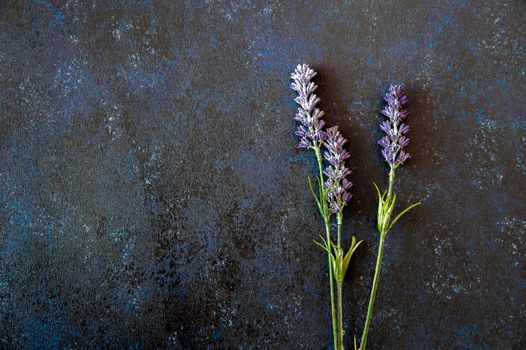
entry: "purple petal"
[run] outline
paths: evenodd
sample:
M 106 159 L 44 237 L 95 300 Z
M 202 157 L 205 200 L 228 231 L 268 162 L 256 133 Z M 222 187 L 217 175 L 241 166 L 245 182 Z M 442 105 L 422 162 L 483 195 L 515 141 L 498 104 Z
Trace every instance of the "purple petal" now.
M 389 132 L 391 128 L 391 122 L 389 121 L 385 121 L 380 125 L 380 129 L 386 133 L 390 133 Z
M 410 130 L 409 125 L 403 123 L 403 124 L 400 125 L 399 129 L 399 133 L 402 134 L 407 134 L 409 131 Z
M 298 148 L 308 148 L 310 146 L 308 141 L 304 138 L 302 138 L 299 143 L 298 146 Z
M 389 147 L 390 143 L 390 138 L 387 136 L 384 137 L 378 141 L 378 144 L 385 148 Z
M 409 138 L 405 137 L 406 136 L 402 136 L 398 139 L 398 143 L 402 148 L 407 146 L 409 143 Z

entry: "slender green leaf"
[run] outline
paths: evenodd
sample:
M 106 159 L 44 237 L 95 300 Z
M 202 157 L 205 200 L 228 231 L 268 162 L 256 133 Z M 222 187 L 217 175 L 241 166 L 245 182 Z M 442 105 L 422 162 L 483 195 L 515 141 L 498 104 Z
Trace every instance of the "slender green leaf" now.
M 391 202 L 388 209 L 389 215 L 390 217 L 392 213 L 393 212 L 396 201 L 396 192 L 395 194 L 394 192 L 392 197 Z
M 382 196 L 380 191 L 376 183 L 373 181 L 373 184 L 377 192 L 379 198 L 383 197 Z
M 418 202 L 413 204 L 407 208 L 399 214 L 397 216 L 391 223 L 388 228 L 387 232 L 391 230 L 391 229 L 402 216 L 407 212 L 413 208 L 421 204 L 421 202 Z
M 373 183 L 377 191 L 378 197 L 382 199 L 383 202 L 385 198 L 385 197 L 387 193 L 387 190 L 384 191 L 382 195 L 376 183 L 373 180 Z
M 381 231 L 381 227 L 383 220 L 383 207 L 384 203 L 378 187 L 374 181 L 373 182 L 373 183 L 377 191 L 378 197 L 378 205 L 377 222 L 377 226 L 379 231 Z
M 332 255 L 332 252 L 327 249 L 325 245 L 315 240 L 312 241 L 319 246 L 324 250 L 330 254 Z
M 386 206 L 384 208 L 382 226 L 380 230 L 380 231 L 385 233 L 389 230 L 387 229 L 389 225 L 396 201 L 396 194 L 394 193 L 391 198 L 386 199 L 390 202 L 386 202 Z
M 361 240 L 359 241 L 355 244 L 353 245 L 351 255 L 352 257 L 352 255 L 356 250 L 359 246 L 361 244 L 365 241 Z M 353 239 L 356 240 L 354 236 L 353 235 Z
M 356 243 L 356 239 L 353 235 L 352 239 L 352 243 L 351 246 L 348 251 L 343 260 L 343 267 L 344 275 L 346 271 L 350 262 L 350 260 L 353 254 L 358 247 L 363 241 L 363 240 Z
M 310 190 L 315 200 L 317 205 L 321 215 L 322 213 L 323 215 L 322 210 L 318 196 L 315 194 L 310 177 L 309 175 L 308 177 L 308 182 Z
M 336 255 L 336 257 L 342 257 L 343 255 L 343 251 L 341 247 L 335 244 L 332 241 L 330 242 L 334 251 Z
M 324 243 L 325 247 L 330 250 L 330 246 L 325 238 L 320 234 L 319 236 L 323 243 Z

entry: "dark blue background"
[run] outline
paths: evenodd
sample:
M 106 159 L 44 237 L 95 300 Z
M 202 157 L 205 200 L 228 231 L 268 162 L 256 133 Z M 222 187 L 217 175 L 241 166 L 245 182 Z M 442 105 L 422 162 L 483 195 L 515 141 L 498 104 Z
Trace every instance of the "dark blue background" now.
M 345 322 L 348 340 L 362 328 L 373 271 L 378 238 L 375 229 L 376 200 L 372 180 L 385 187 L 387 170 L 377 147 L 382 93 L 390 83 L 405 83 L 411 103 L 411 160 L 398 175 L 399 208 L 421 199 L 424 204 L 407 216 L 389 236 L 370 339 L 369 349 L 524 349 L 526 345 L 526 63 L 525 58 L 526 14 L 524 1 L 210 1 L 5 1 L 0 1 L 0 348 L 13 349 L 230 349 L 322 349 L 331 346 L 325 256 L 312 242 L 323 229 L 307 188 L 306 177 L 314 171 L 313 155 L 296 149 L 293 94 L 289 87 L 289 75 L 297 63 L 308 62 L 318 71 L 319 96 L 329 124 L 338 124 L 349 141 L 354 196 L 346 214 L 344 234 L 346 244 L 352 233 L 367 242 L 356 255 L 345 286 Z

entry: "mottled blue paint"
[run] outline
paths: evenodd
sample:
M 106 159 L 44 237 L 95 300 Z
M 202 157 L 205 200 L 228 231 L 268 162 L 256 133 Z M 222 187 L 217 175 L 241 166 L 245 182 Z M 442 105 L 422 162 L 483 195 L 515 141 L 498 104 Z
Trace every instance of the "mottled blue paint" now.
M 424 203 L 389 235 L 370 348 L 415 349 L 466 348 L 524 348 L 522 300 L 526 294 L 526 279 L 523 272 L 525 180 L 524 68 L 520 21 L 524 8 L 516 1 L 481 5 L 473 1 L 421 3 L 307 2 L 298 5 L 288 2 L 115 2 L 106 7 L 80 2 L 23 1 L 4 5 L 1 13 L 3 53 L 0 57 L 1 92 L 0 171 L 0 311 L 0 349 L 104 348 L 113 349 L 184 348 L 329 348 L 331 335 L 328 323 L 325 255 L 311 242 L 323 230 L 305 180 L 317 172 L 312 154 L 295 149 L 294 112 L 289 74 L 295 65 L 306 60 L 318 70 L 319 93 L 329 124 L 339 124 L 350 143 L 354 198 L 346 215 L 346 238 L 352 233 L 368 242 L 356 257 L 346 287 L 346 334 L 358 333 L 363 323 L 377 242 L 373 180 L 384 186 L 386 169 L 376 145 L 382 91 L 392 82 L 404 82 L 411 96 L 412 159 L 396 178 L 399 208 L 422 197 Z
M 59 22 L 63 22 L 65 19 L 65 15 L 64 13 L 60 11 L 57 11 L 53 14 L 53 18 L 57 21 Z

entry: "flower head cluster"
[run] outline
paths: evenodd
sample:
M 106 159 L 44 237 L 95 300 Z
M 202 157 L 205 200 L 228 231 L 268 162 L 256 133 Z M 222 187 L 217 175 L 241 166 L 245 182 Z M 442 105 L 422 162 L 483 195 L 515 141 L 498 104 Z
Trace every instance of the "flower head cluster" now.
M 382 153 L 391 168 L 395 168 L 404 163 L 411 156 L 403 149 L 409 144 L 409 140 L 406 136 L 409 131 L 409 126 L 401 122 L 410 114 L 405 107 L 409 101 L 403 90 L 402 85 L 391 85 L 384 98 L 388 105 L 382 110 L 382 114 L 389 118 L 381 124 L 380 129 L 387 134 L 381 139 L 377 143 L 383 147 Z
M 318 88 L 311 80 L 316 76 L 316 72 L 306 64 L 297 66 L 291 77 L 294 81 L 290 87 L 299 94 L 294 100 L 300 105 L 294 119 L 298 121 L 300 125 L 294 133 L 301 138 L 298 148 L 304 148 L 315 147 L 319 153 L 319 147 L 324 146 L 326 150 L 323 155 L 324 158 L 329 164 L 323 172 L 328 178 L 323 185 L 328 190 L 327 197 L 328 208 L 333 213 L 340 213 L 352 195 L 348 191 L 352 184 L 347 178 L 352 172 L 345 166 L 345 161 L 351 156 L 343 147 L 347 141 L 341 134 L 337 126 L 324 130 L 325 123 L 322 118 L 325 113 L 315 106 L 321 101 L 314 92 Z
M 351 156 L 343 147 L 347 140 L 341 134 L 336 125 L 328 129 L 325 135 L 325 147 L 324 158 L 331 164 L 325 168 L 324 173 L 327 177 L 325 186 L 329 191 L 327 196 L 327 200 L 329 204 L 329 208 L 332 213 L 341 213 L 345 205 L 352 196 L 348 191 L 353 184 L 346 178 L 352 173 L 345 165 L 345 161 Z
M 297 91 L 298 95 L 294 101 L 300 105 L 294 119 L 301 124 L 294 133 L 301 138 L 298 148 L 308 148 L 311 146 L 319 146 L 320 141 L 323 141 L 324 135 L 323 128 L 325 124 L 322 118 L 325 113 L 319 109 L 315 107 L 320 100 L 314 92 L 318 87 L 310 80 L 318 74 L 306 64 L 297 66 L 291 77 L 295 81 L 290 85 L 293 90 Z

